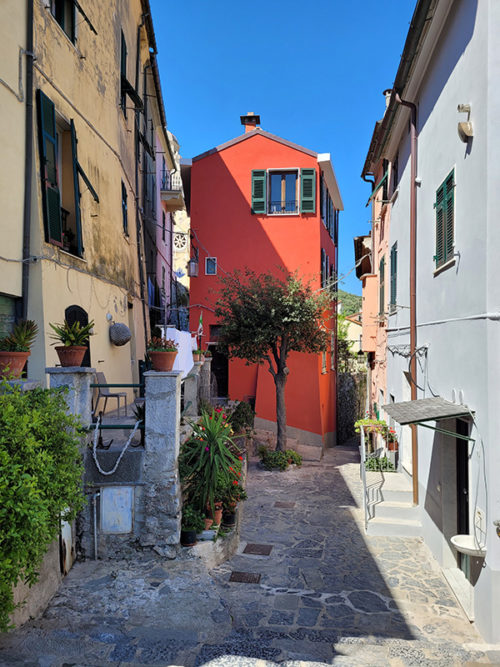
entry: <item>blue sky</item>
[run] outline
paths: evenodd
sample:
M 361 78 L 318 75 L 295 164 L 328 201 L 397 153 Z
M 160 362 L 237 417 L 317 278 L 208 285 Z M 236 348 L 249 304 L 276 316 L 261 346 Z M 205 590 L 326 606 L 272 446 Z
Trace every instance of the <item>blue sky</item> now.
M 176 3 L 164 0 L 150 0 L 158 46 L 158 58 L 168 125 L 180 142 L 182 157 L 190 158 L 242 133 L 239 116 L 251 111 L 260 114 L 262 128 L 318 152 L 330 152 L 345 208 L 340 218 L 339 273 L 345 275 L 354 265 L 352 237 L 369 232 L 370 209 L 365 207 L 371 187 L 360 179 L 360 175 L 376 120 L 383 116 L 384 102 L 382 91 L 392 86 L 416 0 L 362 0 L 347 2 L 336 0 L 310 0 L 306 3 L 295 0 L 269 0 L 263 3 L 232 0 L 182 0 Z M 353 271 L 339 287 L 360 294 L 361 286 Z

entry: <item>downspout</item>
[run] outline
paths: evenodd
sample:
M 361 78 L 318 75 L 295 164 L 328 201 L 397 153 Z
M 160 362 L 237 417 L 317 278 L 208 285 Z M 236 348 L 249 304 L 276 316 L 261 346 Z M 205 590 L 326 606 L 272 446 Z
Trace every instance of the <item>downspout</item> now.
M 371 184 L 371 186 L 372 194 L 375 187 L 375 179 L 373 175 L 363 173 L 362 175 L 362 179 L 366 182 L 370 184 Z M 373 178 L 373 180 L 371 180 L 367 177 L 371 175 Z
M 26 64 L 26 102 L 25 125 L 25 171 L 24 194 L 23 227 L 23 252 L 22 275 L 21 308 L 22 319 L 27 319 L 28 307 L 29 281 L 30 234 L 31 228 L 32 171 L 33 165 L 33 33 L 34 27 L 33 0 L 27 0 Z
M 144 334 L 145 350 L 147 350 L 148 335 L 147 334 L 147 321 L 145 297 L 145 289 L 143 265 L 140 248 L 144 246 L 144 242 L 141 243 L 142 235 L 142 231 L 140 215 L 139 196 L 139 120 L 138 115 L 139 111 L 135 110 L 134 114 L 135 134 L 134 132 L 135 152 L 135 200 L 136 222 L 136 239 L 139 269 L 140 289 L 140 294 L 142 306 L 144 330 Z M 141 30 L 144 25 L 144 14 L 137 29 L 136 67 L 135 80 L 135 89 L 138 91 L 140 71 L 140 42 Z
M 417 333 L 416 310 L 416 212 L 417 205 L 416 194 L 417 185 L 416 181 L 417 175 L 417 145 L 416 122 L 417 106 L 413 103 L 401 99 L 398 93 L 394 90 L 396 103 L 409 108 L 411 112 L 411 132 L 410 136 L 411 146 L 411 168 L 410 181 L 411 185 L 410 196 L 410 349 L 411 401 L 417 400 L 417 372 L 416 351 L 417 343 L 416 339 Z M 413 492 L 413 503 L 418 506 L 418 448 L 417 425 L 411 424 L 412 438 L 412 470 Z

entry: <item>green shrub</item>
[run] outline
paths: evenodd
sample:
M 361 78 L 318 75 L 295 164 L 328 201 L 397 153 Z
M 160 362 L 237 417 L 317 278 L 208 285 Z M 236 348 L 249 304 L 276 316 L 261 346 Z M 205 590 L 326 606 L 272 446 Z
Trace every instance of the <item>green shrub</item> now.
M 75 417 L 67 414 L 63 390 L 36 389 L 32 391 L 23 392 L 4 383 L 0 387 L 0 469 L 0 630 L 8 630 L 10 613 L 14 610 L 13 587 L 21 580 L 30 585 L 37 581 L 39 567 L 50 544 L 59 535 L 60 519 L 72 521 L 84 503 L 81 480 L 83 468 L 79 450 L 80 438 L 78 430 L 82 426 Z
M 187 531 L 192 530 L 196 531 L 197 533 L 201 532 L 204 528 L 205 524 L 204 519 L 204 514 L 202 513 L 191 505 L 184 505 L 182 512 L 182 521 L 181 525 L 183 530 Z
M 385 457 L 370 457 L 365 460 L 365 469 L 369 471 L 395 471 L 394 466 L 388 458 L 384 456 Z
M 269 470 L 278 469 L 283 471 L 287 469 L 290 463 L 299 466 L 302 464 L 302 457 L 296 452 L 290 449 L 283 451 L 274 451 L 263 445 L 258 447 L 258 454 L 265 469 Z
M 248 402 L 240 401 L 229 416 L 229 420 L 233 429 L 236 434 L 241 433 L 247 429 L 253 428 L 255 412 Z

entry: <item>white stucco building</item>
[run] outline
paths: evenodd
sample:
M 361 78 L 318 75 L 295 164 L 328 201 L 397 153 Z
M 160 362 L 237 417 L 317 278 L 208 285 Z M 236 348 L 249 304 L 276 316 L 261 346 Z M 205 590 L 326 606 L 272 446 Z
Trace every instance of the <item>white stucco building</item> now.
M 362 176 L 379 175 L 382 163 L 387 177 L 387 201 L 383 204 L 390 208 L 389 244 L 385 267 L 386 387 L 385 404 L 396 403 L 382 412 L 383 416 L 395 418 L 400 445 L 400 474 L 412 478 L 422 534 L 471 620 L 488 642 L 500 642 L 500 534 L 495 523 L 500 520 L 500 447 L 498 443 L 500 394 L 500 283 L 497 272 L 500 261 L 500 162 L 498 155 L 500 140 L 500 3 L 496 0 L 418 0 L 393 88 L 387 92 L 388 104 L 382 121 L 377 122 Z M 461 541 L 478 552 L 466 554 L 456 548 L 456 534 L 470 535 Z M 416 139 L 412 150 L 412 113 L 415 119 Z M 406 422 L 419 423 L 418 427 L 400 426 Z M 411 273 L 414 278 L 414 299 L 411 293 Z M 412 179 L 412 151 L 416 169 Z M 411 222 L 416 233 L 412 242 Z

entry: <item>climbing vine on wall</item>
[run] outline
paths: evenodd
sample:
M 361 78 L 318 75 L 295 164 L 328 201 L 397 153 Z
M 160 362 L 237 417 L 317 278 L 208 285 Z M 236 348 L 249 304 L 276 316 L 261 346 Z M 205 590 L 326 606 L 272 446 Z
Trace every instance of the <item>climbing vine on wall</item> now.
M 50 544 L 59 534 L 61 519 L 71 521 L 83 506 L 82 479 L 82 461 L 79 449 L 81 439 L 80 424 L 74 416 L 67 414 L 63 391 L 40 389 L 23 392 L 4 383 L 0 385 L 0 631 L 9 628 L 9 616 L 15 607 L 13 600 L 13 588 L 20 580 L 30 585 L 37 581 L 39 567 Z

